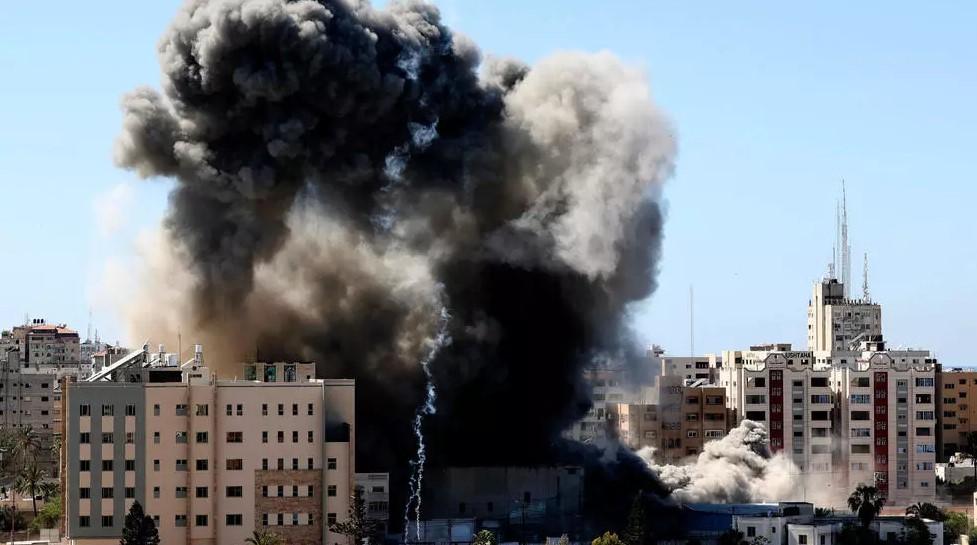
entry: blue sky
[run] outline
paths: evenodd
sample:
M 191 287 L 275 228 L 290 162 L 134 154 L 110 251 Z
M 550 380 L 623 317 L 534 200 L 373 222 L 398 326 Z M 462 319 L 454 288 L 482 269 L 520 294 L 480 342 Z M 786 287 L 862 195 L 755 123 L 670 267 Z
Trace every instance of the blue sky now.
M 977 198 L 973 158 L 977 143 L 977 5 L 971 3 L 819 2 L 804 6 L 780 2 L 721 2 L 448 0 L 440 3 L 448 24 L 474 38 L 486 53 L 518 57 L 531 62 L 559 50 L 609 50 L 648 71 L 658 103 L 670 116 L 679 134 L 678 171 L 665 190 L 668 213 L 659 291 L 635 311 L 635 326 L 642 338 L 680 354 L 688 353 L 688 289 L 696 286 L 696 352 L 716 351 L 767 341 L 804 342 L 806 307 L 812 282 L 822 274 L 831 254 L 835 202 L 842 178 L 847 179 L 855 276 L 860 285 L 862 251 L 870 252 L 872 293 L 883 305 L 885 331 L 891 345 L 929 347 L 947 364 L 974 364 L 968 345 L 977 328 L 977 221 L 972 204 Z M 157 224 L 166 206 L 167 181 L 144 182 L 112 166 L 111 149 L 120 124 L 119 96 L 139 84 L 159 85 L 155 43 L 177 9 L 179 0 L 17 3 L 5 7 L 0 30 L 0 246 L 5 249 L 0 275 L 0 324 L 10 326 L 27 315 L 68 322 L 84 332 L 90 308 L 104 339 L 115 340 L 123 331 L 98 286 L 106 259 L 130 255 L 138 231 Z

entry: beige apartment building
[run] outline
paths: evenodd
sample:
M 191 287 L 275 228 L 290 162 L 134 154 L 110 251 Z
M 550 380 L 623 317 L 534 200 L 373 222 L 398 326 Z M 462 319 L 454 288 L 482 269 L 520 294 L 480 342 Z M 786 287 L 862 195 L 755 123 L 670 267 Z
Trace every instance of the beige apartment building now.
M 118 544 L 128 507 L 137 499 L 157 524 L 162 544 L 216 545 L 242 543 L 255 530 L 268 530 L 280 535 L 286 543 L 301 545 L 346 543 L 346 539 L 327 530 L 330 523 L 345 518 L 354 479 L 355 425 L 353 380 L 316 380 L 314 363 L 259 363 L 246 365 L 245 380 L 218 380 L 203 363 L 201 352 L 183 366 L 167 365 L 171 357 L 152 358 L 145 348 L 87 382 L 65 381 L 63 398 L 65 446 L 62 456 L 64 494 L 65 532 L 70 544 Z
M 967 446 L 967 434 L 977 431 L 977 375 L 977 370 L 950 369 L 937 373 L 937 387 L 936 396 L 938 416 L 942 419 L 940 429 L 938 429 L 938 461 L 945 462 L 954 454 Z
M 808 350 L 817 351 L 846 351 L 857 347 L 859 342 L 882 336 L 881 306 L 864 297 L 860 299 L 850 299 L 845 297 L 844 285 L 836 279 L 825 279 L 814 284 L 813 292 L 808 307 L 808 329 L 807 340 Z
M 635 404 L 621 403 L 611 406 L 608 418 L 613 425 L 620 440 L 630 448 L 635 449 L 650 446 L 656 448 L 656 461 L 671 463 L 699 454 L 707 441 L 724 438 L 729 429 L 730 419 L 725 403 L 725 390 L 721 386 L 713 385 L 701 380 L 688 382 L 680 377 L 662 376 L 660 381 L 659 404 Z

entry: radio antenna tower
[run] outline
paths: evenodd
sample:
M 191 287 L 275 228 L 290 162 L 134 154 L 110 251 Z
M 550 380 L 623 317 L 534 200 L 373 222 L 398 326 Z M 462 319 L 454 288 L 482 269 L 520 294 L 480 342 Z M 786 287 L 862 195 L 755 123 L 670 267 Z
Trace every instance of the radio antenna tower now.
M 840 262 L 835 268 L 840 280 L 843 285 L 845 299 L 850 298 L 851 289 L 851 263 L 850 259 L 851 248 L 848 238 L 848 225 L 845 181 L 842 178 L 842 199 L 839 207 L 836 211 L 837 221 L 837 238 L 838 236 L 836 255 L 840 258 Z
M 867 252 L 864 253 L 863 274 L 863 300 L 867 303 L 871 302 L 871 295 L 870 295 L 868 275 L 869 271 L 868 256 Z

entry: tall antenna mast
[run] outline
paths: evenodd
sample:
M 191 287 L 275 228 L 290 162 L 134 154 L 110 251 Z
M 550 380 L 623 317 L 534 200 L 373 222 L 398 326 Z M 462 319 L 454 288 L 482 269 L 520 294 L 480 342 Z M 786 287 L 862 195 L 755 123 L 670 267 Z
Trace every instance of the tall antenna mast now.
M 850 287 L 851 281 L 851 270 L 850 253 L 851 249 L 848 238 L 848 224 L 845 181 L 842 178 L 842 199 L 841 203 L 840 246 L 839 250 L 841 255 L 841 278 L 844 288 L 844 295 L 846 299 L 850 298 L 851 291 Z
M 871 302 L 871 297 L 870 295 L 868 275 L 869 271 L 868 256 L 867 252 L 864 253 L 863 276 L 863 300 L 866 302 Z
M 695 358 L 694 339 L 694 294 L 693 287 L 691 284 L 689 289 L 690 321 L 690 358 Z
M 89 317 L 88 324 L 87 328 L 86 341 L 91 341 L 92 337 L 92 310 L 90 306 L 89 311 Z

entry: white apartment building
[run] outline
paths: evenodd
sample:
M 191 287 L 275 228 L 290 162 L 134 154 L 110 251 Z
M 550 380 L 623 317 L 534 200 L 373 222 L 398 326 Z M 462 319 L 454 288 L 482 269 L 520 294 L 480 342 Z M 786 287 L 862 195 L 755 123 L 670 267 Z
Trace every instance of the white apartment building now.
M 714 354 L 709 354 L 701 356 L 675 356 L 663 354 L 660 357 L 662 368 L 661 376 L 680 377 L 689 381 L 701 381 L 714 384 L 718 382 L 722 358 Z
M 345 543 L 346 539 L 329 531 L 329 524 L 346 517 L 353 483 L 355 442 L 354 383 L 350 380 L 316 380 L 314 363 L 260 363 L 246 365 L 245 380 L 218 380 L 203 363 L 201 353 L 182 366 L 167 365 L 173 359 L 163 353 L 154 365 L 145 349 L 88 382 L 64 381 L 63 405 L 65 442 L 61 462 L 66 536 L 70 544 L 116 544 L 121 536 L 125 516 L 133 501 L 139 501 L 156 523 L 162 543 L 201 545 L 241 543 L 255 530 L 268 530 L 281 536 L 286 543 L 303 545 Z
M 874 484 L 886 495 L 891 505 L 906 505 L 920 501 L 931 501 L 935 496 L 934 467 L 936 452 L 935 375 L 937 361 L 926 351 L 887 351 L 882 341 L 864 342 L 860 351 L 791 351 L 788 344 L 752 347 L 750 351 L 728 351 L 723 353 L 722 384 L 727 390 L 728 402 L 739 420 L 748 419 L 767 423 L 772 450 L 787 452 L 801 472 L 809 476 L 821 474 L 844 490 L 850 490 L 860 483 Z
M 814 284 L 813 291 L 808 307 L 808 327 L 807 340 L 808 350 L 819 351 L 846 351 L 857 346 L 860 341 L 881 337 L 882 331 L 881 306 L 866 299 L 846 299 L 844 295 L 844 285 L 835 279 L 826 279 Z

